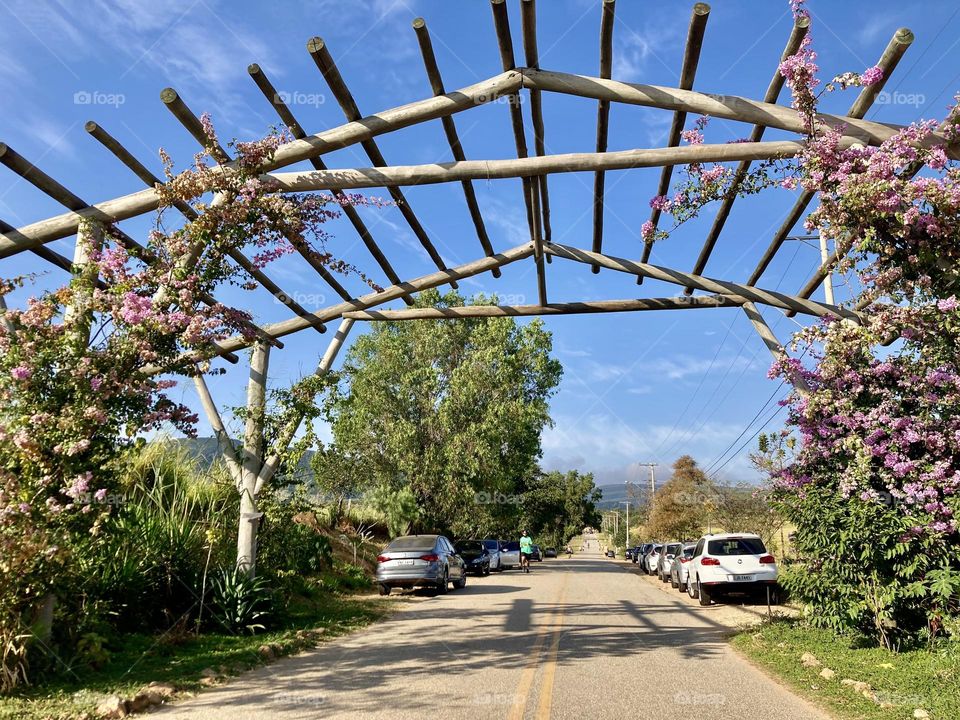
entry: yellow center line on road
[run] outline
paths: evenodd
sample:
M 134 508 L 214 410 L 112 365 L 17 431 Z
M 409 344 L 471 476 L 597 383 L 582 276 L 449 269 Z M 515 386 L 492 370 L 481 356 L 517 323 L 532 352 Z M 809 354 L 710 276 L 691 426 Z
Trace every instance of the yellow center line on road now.
M 555 624 L 553 638 L 544 668 L 537 711 L 535 716 L 535 720 L 549 720 L 551 711 L 553 686 L 556 668 L 556 663 L 564 619 L 562 604 L 555 614 Z
M 507 720 L 523 720 L 530 693 L 538 667 L 538 662 L 546 640 L 552 629 L 556 630 L 554 642 L 550 645 L 554 660 L 556 656 L 556 647 L 559 643 L 559 629 L 562 625 L 562 617 L 563 611 L 562 604 L 569 574 L 565 573 L 560 591 L 556 600 L 555 609 L 547 622 L 539 632 L 529 660 L 522 673 Z M 550 682 L 552 691 L 552 672 Z M 546 710 L 549 714 L 549 702 Z

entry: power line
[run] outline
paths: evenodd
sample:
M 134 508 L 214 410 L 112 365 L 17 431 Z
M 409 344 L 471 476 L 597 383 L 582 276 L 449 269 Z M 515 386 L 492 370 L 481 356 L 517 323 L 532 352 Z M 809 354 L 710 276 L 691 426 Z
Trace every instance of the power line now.
M 774 419 L 778 414 L 782 412 L 785 406 L 780 406 L 757 430 L 744 444 L 719 467 L 712 474 L 711 478 L 715 478 L 724 467 L 731 461 L 740 454 L 741 451 L 759 435 Z
M 734 447 L 752 426 L 768 406 L 783 386 L 785 381 L 781 379 L 781 382 L 756 413 L 741 432 L 708 467 L 705 472 L 710 473 L 718 463 L 728 453 L 730 449 Z

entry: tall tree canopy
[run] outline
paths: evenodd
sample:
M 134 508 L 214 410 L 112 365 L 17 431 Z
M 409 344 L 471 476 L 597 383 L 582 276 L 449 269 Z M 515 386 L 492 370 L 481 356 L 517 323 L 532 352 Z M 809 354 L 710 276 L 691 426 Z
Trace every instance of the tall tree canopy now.
M 418 521 L 424 528 L 466 532 L 477 527 L 479 517 L 496 515 L 499 499 L 509 500 L 519 479 L 529 474 L 541 452 L 540 431 L 550 423 L 548 399 L 556 390 L 563 370 L 558 360 L 551 358 L 552 339 L 539 320 L 521 325 L 511 318 L 376 322 L 371 332 L 359 338 L 348 353 L 339 384 L 331 394 L 326 410 L 338 451 L 361 460 L 371 473 L 370 484 L 411 491 L 422 511 Z M 420 294 L 418 306 L 451 306 L 465 304 L 457 292 L 442 296 L 436 290 Z M 478 296 L 473 302 L 484 303 L 488 300 Z
M 673 473 L 670 479 L 654 496 L 647 528 L 648 533 L 664 540 L 676 540 L 697 537 L 702 533 L 708 519 L 719 504 L 719 497 L 715 487 L 700 468 L 692 457 L 686 455 L 679 458 L 673 465 Z

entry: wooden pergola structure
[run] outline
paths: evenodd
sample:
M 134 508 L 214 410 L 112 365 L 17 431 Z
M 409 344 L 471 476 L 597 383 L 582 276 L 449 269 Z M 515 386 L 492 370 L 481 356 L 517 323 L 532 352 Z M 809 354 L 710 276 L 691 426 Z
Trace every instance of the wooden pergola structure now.
M 689 268 L 666 268 L 648 263 L 653 243 L 643 243 L 637 226 L 638 260 L 603 253 L 605 172 L 660 166 L 659 195 L 668 191 L 674 166 L 694 162 L 738 162 L 736 180 L 744 179 L 752 161 L 795 156 L 803 147 L 804 128 L 795 110 L 779 102 L 785 82 L 774 62 L 762 100 L 692 90 L 710 9 L 704 2 L 693 5 L 678 88 L 622 82 L 612 78 L 615 0 L 599 1 L 600 46 L 598 76 L 588 77 L 539 67 L 536 0 L 517 0 L 522 31 L 522 65 L 513 44 L 507 0 L 490 0 L 503 72 L 469 86 L 450 91 L 445 87 L 424 19 L 415 19 L 413 28 L 433 96 L 368 115 L 362 114 L 325 41 L 311 38 L 306 49 L 345 116 L 345 124 L 311 135 L 300 123 L 259 65 L 249 65 L 250 78 L 296 139 L 279 147 L 265 171 L 282 192 L 324 191 L 339 195 L 349 190 L 385 188 L 436 268 L 432 273 L 402 280 L 355 209 L 346 204 L 344 211 L 386 282 L 382 290 L 354 297 L 308 251 L 298 247 L 302 257 L 341 300 L 317 311 L 308 311 L 238 250 L 230 257 L 291 311 L 290 319 L 256 328 L 253 341 L 237 336 L 217 343 L 212 353 L 237 363 L 236 351 L 252 346 L 246 429 L 242 454 L 233 447 L 202 376 L 196 379 L 198 392 L 243 497 L 239 557 L 255 558 L 256 494 L 277 470 L 280 454 L 294 437 L 300 422 L 290 424 L 270 454 L 261 446 L 266 374 L 270 347 L 282 348 L 284 336 L 308 329 L 324 333 L 329 322 L 341 321 L 316 371 L 327 372 L 355 321 L 550 315 L 741 307 L 770 351 L 777 356 L 784 350 L 756 307 L 771 306 L 792 315 L 831 316 L 860 323 L 862 308 L 849 308 L 811 298 L 839 258 L 831 254 L 803 287 L 791 295 L 763 287 L 763 274 L 814 197 L 803 191 L 745 282 L 712 277 L 705 272 L 735 200 L 734 194 L 722 200 L 700 251 Z M 91 205 L 4 144 L 0 144 L 0 163 L 64 206 L 66 212 L 19 228 L 0 221 L 0 258 L 28 251 L 71 273 L 85 263 L 81 253 L 71 260 L 48 249 L 49 242 L 77 235 L 85 220 L 113 224 L 157 210 L 159 178 L 103 127 L 90 121 L 85 130 L 145 185 L 143 190 Z M 481 251 L 477 260 L 447 268 L 401 188 L 434 183 L 460 183 Z M 438 308 L 382 307 L 396 300 L 410 305 L 412 294 L 487 272 L 498 278 L 504 265 L 527 261 L 536 265 L 537 304 L 470 307 Z M 684 288 L 678 296 L 583 302 L 549 302 L 547 266 L 554 258 L 633 275 L 639 285 L 646 277 Z M 548 180 L 550 174 L 593 172 L 592 244 L 587 249 L 552 242 Z M 595 152 L 547 155 L 544 141 L 543 92 L 578 96 L 597 104 Z M 499 251 L 491 243 L 472 181 L 521 178 L 529 242 Z M 877 62 L 885 79 L 860 91 L 845 116 L 819 115 L 822 126 L 843 126 L 846 143 L 880 144 L 901 127 L 863 119 L 914 38 L 909 29 L 897 29 Z M 505 97 L 517 152 L 514 159 L 467 160 L 458 135 L 456 116 Z M 673 114 L 667 147 L 607 152 L 609 116 L 612 103 L 658 108 Z M 429 165 L 389 166 L 376 138 L 410 126 L 440 120 L 453 160 Z M 689 112 L 750 124 L 748 142 L 678 146 Z M 163 104 L 201 145 L 209 142 L 198 119 L 173 87 L 161 92 Z M 358 144 L 371 162 L 367 168 L 327 168 L 322 155 Z M 806 17 L 793 21 L 780 60 L 796 52 L 808 30 Z M 762 141 L 767 127 L 798 134 L 796 140 Z M 211 148 L 229 173 L 233 166 L 223 147 Z M 306 160 L 313 169 L 291 172 L 282 169 Z M 121 232 L 120 241 L 131 248 L 142 248 L 135 239 Z M 186 204 L 177 207 L 188 220 L 196 215 Z M 527 121 L 533 129 L 533 153 L 528 146 Z M 661 215 L 655 208 L 649 219 L 656 227 Z M 948 148 L 949 157 L 960 158 L 957 146 Z M 519 103 L 520 93 L 527 93 L 529 102 Z M 947 142 L 935 133 L 930 142 Z

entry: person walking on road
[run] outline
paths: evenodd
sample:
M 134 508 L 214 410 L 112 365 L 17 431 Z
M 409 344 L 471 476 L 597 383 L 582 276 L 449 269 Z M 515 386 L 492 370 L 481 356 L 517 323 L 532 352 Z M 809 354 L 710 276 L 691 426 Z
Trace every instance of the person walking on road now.
M 530 573 L 530 562 L 533 551 L 533 542 L 527 531 L 528 530 L 523 530 L 520 540 L 520 554 L 521 566 L 526 573 Z

